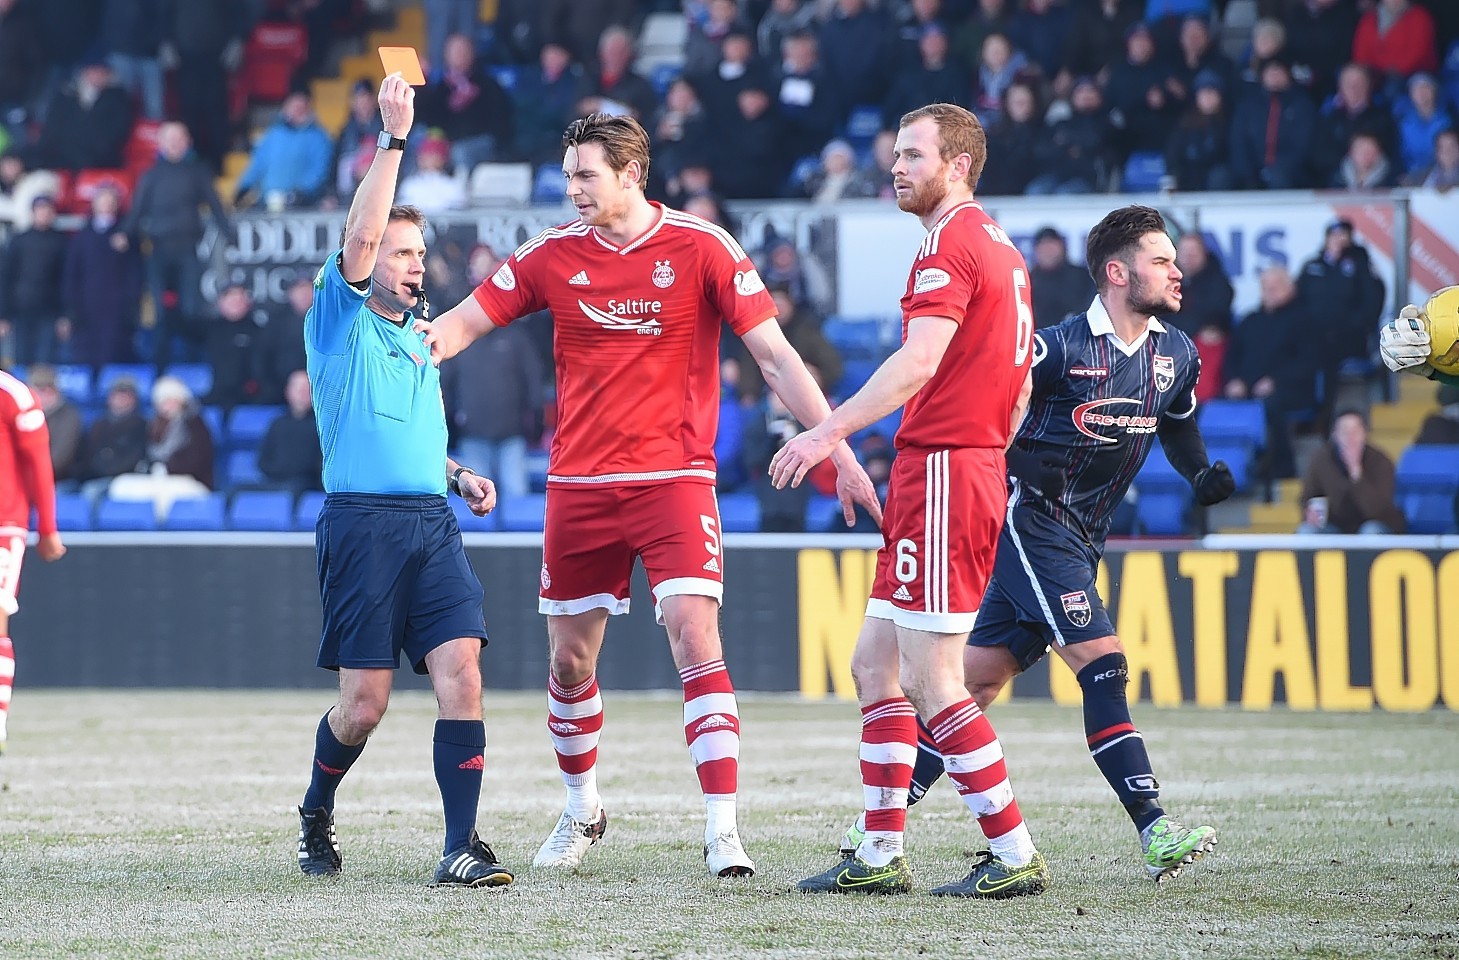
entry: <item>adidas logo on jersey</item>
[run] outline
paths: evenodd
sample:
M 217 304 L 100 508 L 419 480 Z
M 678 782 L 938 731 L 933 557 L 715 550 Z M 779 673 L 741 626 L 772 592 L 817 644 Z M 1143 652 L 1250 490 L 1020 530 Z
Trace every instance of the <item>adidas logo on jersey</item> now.
M 913 598 L 905 585 L 900 585 L 892 595 L 892 599 L 904 602 L 912 602 Z
M 712 729 L 735 726 L 734 722 L 721 714 L 712 714 L 701 721 L 695 728 L 693 733 L 698 734 Z
M 719 565 L 716 558 L 711 558 L 703 565 L 703 569 L 708 572 L 716 573 L 717 574 L 721 572 Z
M 569 722 L 560 720 L 549 721 L 548 727 L 555 733 L 562 735 L 569 735 L 583 732 L 579 726 Z
M 587 286 L 591 283 L 585 270 L 581 270 L 568 280 L 569 285 Z

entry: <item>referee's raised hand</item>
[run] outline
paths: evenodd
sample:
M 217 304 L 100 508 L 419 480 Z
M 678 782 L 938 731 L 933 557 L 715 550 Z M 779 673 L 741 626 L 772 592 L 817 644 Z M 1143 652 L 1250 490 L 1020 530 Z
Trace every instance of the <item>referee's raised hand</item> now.
M 413 123 L 415 90 L 405 82 L 401 74 L 397 72 L 387 76 L 382 82 L 378 98 L 382 120 L 383 129 L 393 137 L 402 139 L 406 138 Z

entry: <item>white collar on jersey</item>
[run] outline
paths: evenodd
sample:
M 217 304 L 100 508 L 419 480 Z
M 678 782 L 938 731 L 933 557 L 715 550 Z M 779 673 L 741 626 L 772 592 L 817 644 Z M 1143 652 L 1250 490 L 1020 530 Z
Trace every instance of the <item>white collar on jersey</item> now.
M 1148 318 L 1146 329 L 1131 343 L 1126 344 L 1115 331 L 1112 320 L 1100 299 L 1096 296 L 1087 312 L 1087 319 L 1092 335 L 1097 337 L 1103 335 L 1109 336 L 1117 347 L 1127 356 L 1132 356 L 1141 349 L 1150 332 L 1163 333 L 1167 331 L 1164 326 L 1154 315 Z

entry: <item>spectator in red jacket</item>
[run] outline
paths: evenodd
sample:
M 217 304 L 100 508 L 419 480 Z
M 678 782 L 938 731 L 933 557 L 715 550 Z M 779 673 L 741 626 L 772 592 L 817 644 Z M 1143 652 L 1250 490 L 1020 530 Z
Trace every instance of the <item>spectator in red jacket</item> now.
M 1365 14 L 1359 21 L 1353 44 L 1353 60 L 1381 74 L 1405 78 L 1418 71 L 1435 71 L 1438 66 L 1435 26 L 1432 16 L 1426 9 L 1407 0 L 1380 0 L 1379 4 Z

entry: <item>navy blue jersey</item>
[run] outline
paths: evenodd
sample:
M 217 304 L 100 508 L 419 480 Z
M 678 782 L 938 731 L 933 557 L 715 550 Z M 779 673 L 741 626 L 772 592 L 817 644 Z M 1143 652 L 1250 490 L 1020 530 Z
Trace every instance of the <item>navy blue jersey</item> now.
M 1088 311 L 1035 334 L 1032 399 L 1014 443 L 1030 451 L 1052 446 L 1068 458 L 1066 491 L 1055 501 L 1017 481 L 1012 483 L 1011 506 L 1022 506 L 1045 514 L 1093 545 L 1102 546 L 1114 511 L 1146 459 L 1162 417 L 1189 418 L 1196 410 L 1194 391 L 1201 367 L 1194 343 L 1182 332 L 1150 319 L 1147 332 L 1130 345 L 1118 339 L 1102 302 L 1096 298 Z

